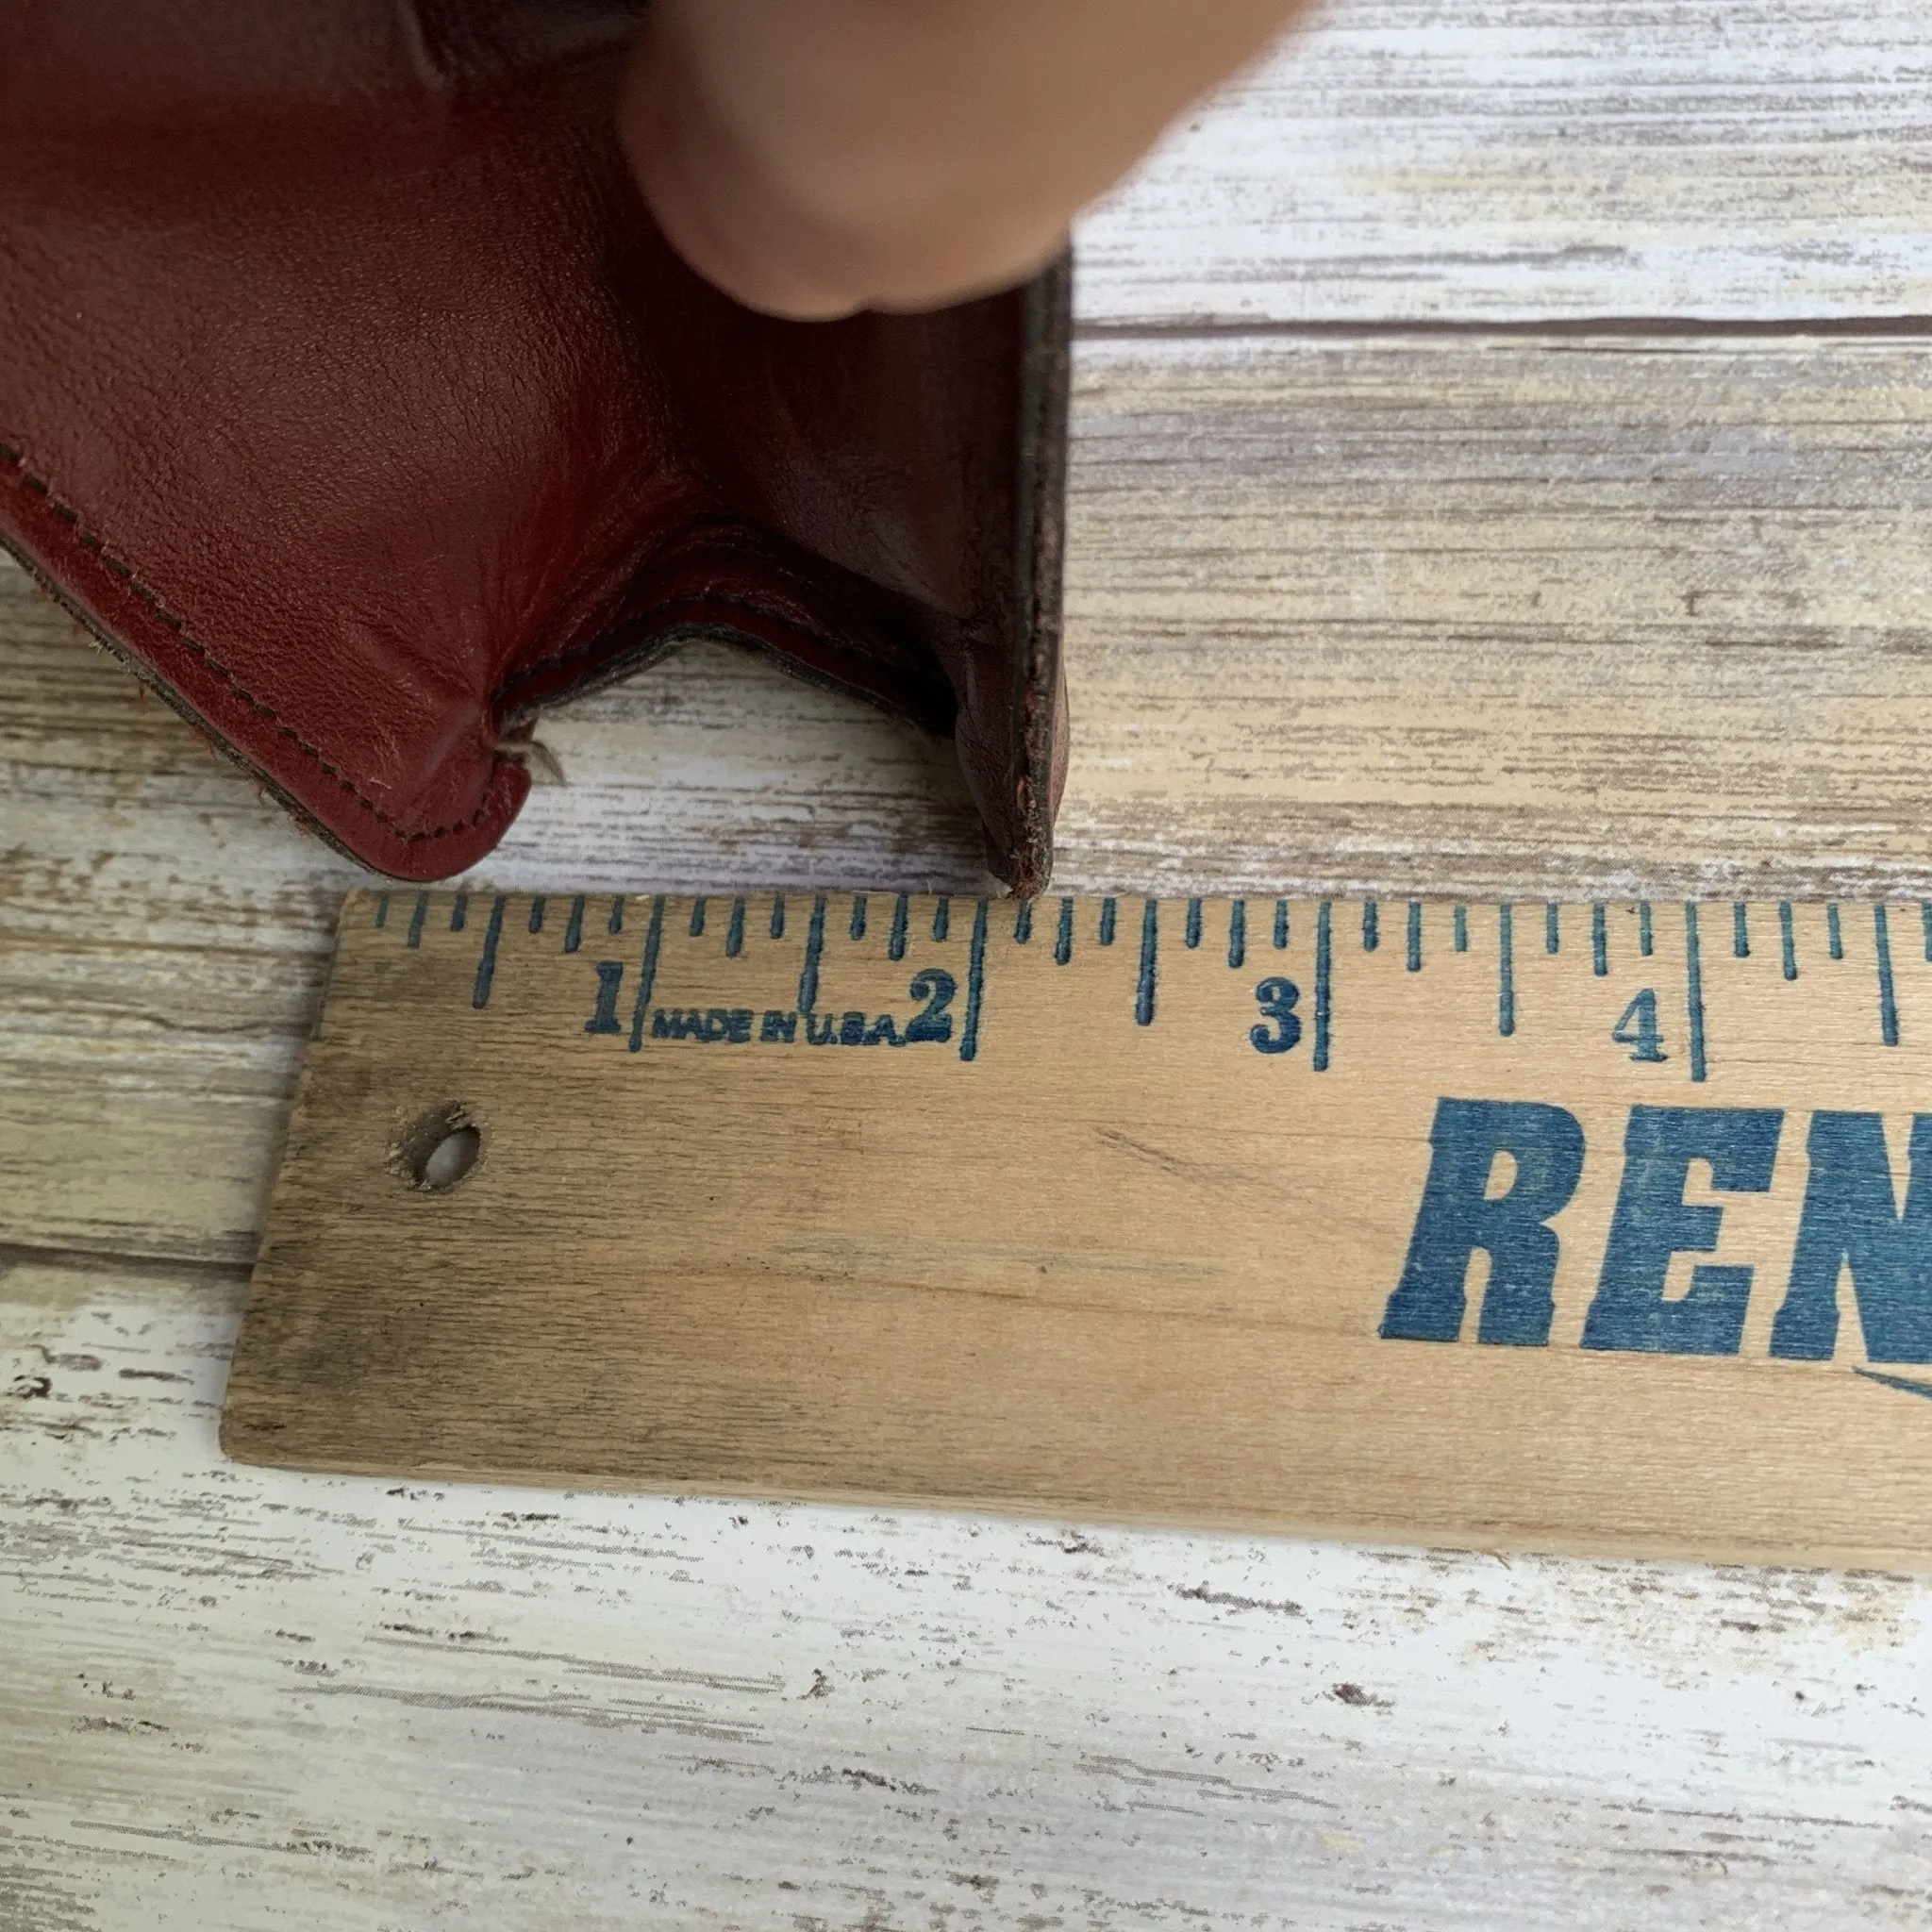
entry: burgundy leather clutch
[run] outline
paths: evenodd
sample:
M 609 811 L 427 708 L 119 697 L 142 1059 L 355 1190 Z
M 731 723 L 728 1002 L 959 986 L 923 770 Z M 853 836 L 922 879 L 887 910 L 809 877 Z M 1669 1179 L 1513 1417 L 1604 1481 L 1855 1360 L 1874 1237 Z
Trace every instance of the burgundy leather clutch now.
M 696 277 L 662 243 L 627 175 L 613 135 L 614 96 L 635 8 L 605 0 L 43 0 L 0 11 L 0 540 L 111 647 L 340 847 L 400 878 L 456 874 L 492 848 L 526 794 L 518 729 L 544 703 L 629 670 L 694 634 L 743 641 L 955 737 L 996 871 L 1022 892 L 1046 882 L 1059 757 L 1058 606 L 1069 287 L 1064 264 L 1024 289 L 931 314 L 795 325 L 749 313 Z

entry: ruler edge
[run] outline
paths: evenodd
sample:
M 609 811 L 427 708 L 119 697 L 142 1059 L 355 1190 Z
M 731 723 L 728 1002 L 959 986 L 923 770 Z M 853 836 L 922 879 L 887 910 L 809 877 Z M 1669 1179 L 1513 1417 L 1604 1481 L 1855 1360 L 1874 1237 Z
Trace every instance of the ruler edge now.
M 228 1409 L 225 1400 L 220 1434 L 223 1454 L 237 1465 L 412 1485 L 484 1486 L 596 1497 L 645 1497 L 864 1511 L 887 1510 L 959 1518 L 1069 1524 L 1159 1534 L 1261 1538 L 1398 1550 L 1481 1555 L 1523 1555 L 1576 1561 L 1615 1560 L 1911 1577 L 1932 1574 L 1932 1541 L 1921 1552 L 1856 1544 L 1793 1548 L 1746 1541 L 1677 1545 L 1663 1538 L 1544 1536 L 1534 1531 L 1441 1531 L 1307 1518 L 1257 1516 L 1200 1510 L 1182 1512 L 1109 1510 L 977 1494 L 910 1493 L 888 1491 L 627 1482 L 594 1472 L 532 1472 L 492 1464 L 419 1463 L 408 1473 L 350 1457 L 266 1457 L 231 1439 Z
M 1199 1509 L 1176 1512 L 1075 1507 L 1011 1497 L 858 1489 L 820 1489 L 637 1481 L 596 1471 L 527 1470 L 512 1465 L 417 1462 L 408 1473 L 358 1458 L 264 1453 L 277 1432 L 274 1424 L 245 1420 L 231 1372 L 251 1317 L 286 1174 L 291 1143 L 309 1086 L 310 1046 L 323 1037 L 353 911 L 413 892 L 452 905 L 458 897 L 528 901 L 556 898 L 657 900 L 901 897 L 1022 906 L 1019 894 L 841 886 L 775 886 L 711 891 L 665 888 L 562 891 L 502 889 L 483 883 L 352 887 L 338 912 L 295 1086 L 275 1152 L 275 1168 L 225 1385 L 218 1426 L 220 1453 L 238 1466 L 396 1483 L 525 1489 L 554 1494 L 756 1502 L 767 1506 L 906 1512 L 1013 1522 L 1075 1524 L 1122 1531 L 1265 1538 L 1424 1552 L 1664 1563 L 1905 1577 L 1932 1575 L 1932 1536 L 1923 1551 L 1855 1544 L 1806 1547 L 1711 1541 L 1690 1545 L 1617 1535 L 1545 1536 L 1531 1529 L 1485 1534 Z M 1646 895 L 1585 896 L 1350 891 L 1168 892 L 1048 890 L 1036 900 L 1232 903 L 1254 898 L 1356 907 L 1377 902 L 1492 908 L 1504 906 L 1616 907 L 1653 905 L 1928 906 L 1916 896 Z

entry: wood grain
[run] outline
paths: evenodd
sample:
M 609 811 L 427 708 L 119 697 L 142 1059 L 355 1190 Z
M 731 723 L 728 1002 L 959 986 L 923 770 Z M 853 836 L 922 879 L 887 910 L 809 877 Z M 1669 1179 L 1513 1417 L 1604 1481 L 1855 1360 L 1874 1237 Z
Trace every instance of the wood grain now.
M 1257 72 L 1182 125 L 1132 182 L 1091 215 L 1080 229 L 1079 313 L 1091 326 L 1133 328 L 1407 322 L 1556 321 L 1613 317 L 1863 320 L 1932 313 L 1932 147 L 1923 10 L 1916 1 L 1722 0 L 1568 0 L 1469 8 L 1439 0 L 1330 0 Z
M 1932 1661 L 1922 1587 L 1881 1575 L 1462 1556 L 696 1499 L 681 1502 L 290 1475 L 226 1463 L 214 1432 L 240 1291 L 98 1265 L 83 1276 L 28 1265 L 0 1277 L 0 1351 L 47 1392 L 12 1403 L 1 1442 L 0 1923 L 10 1932 L 258 1932 L 272 1911 L 325 1932 L 391 1932 L 452 1918 L 502 1928 L 1010 1927 L 1912 1927 L 1932 1909 L 1924 1675 Z
M 986 1508 L 1455 1544 L 1932 1569 L 1932 1306 L 1886 1269 L 1902 1148 L 1932 1068 L 1932 963 L 1916 908 L 1467 906 L 1156 899 L 1047 901 L 1037 930 L 1006 904 L 910 896 L 596 899 L 360 892 L 346 902 L 325 1008 L 308 1056 L 228 1391 L 223 1443 L 241 1459 L 406 1479 L 474 1479 Z M 1806 1155 L 1807 1125 L 1857 1129 L 1886 1115 L 1871 1173 L 1884 1207 L 1864 1215 Z M 421 1163 L 459 1119 L 481 1142 L 475 1170 L 439 1189 Z M 1837 1229 L 1824 1277 L 1800 1266 L 1800 1211 Z M 1487 1217 L 1536 1186 L 1550 1190 L 1519 1233 L 1490 1232 Z M 1668 1121 L 1685 1155 L 1641 1157 L 1625 1135 Z
M 1530 877 L 1572 894 L 1932 892 L 1932 659 L 1924 649 L 1932 597 L 1932 441 L 1920 352 L 1900 343 L 1526 342 L 1498 340 L 1308 345 L 1087 344 L 1079 359 L 1068 657 L 1076 727 L 1057 878 L 1069 890 L 1497 891 Z M 10 698 L 0 724 L 8 800 L 0 958 L 4 1161 L 17 1174 L 12 1238 L 65 1249 L 249 1259 L 339 891 L 365 876 L 293 826 L 8 570 L 0 571 Z M 946 746 L 715 646 L 545 718 L 542 734 L 568 782 L 541 786 L 487 872 L 502 887 L 872 886 L 975 890 L 976 831 Z
M 1927 751 L 1932 482 L 1924 352 L 1906 343 L 1536 341 L 1479 338 L 1321 344 L 1090 344 L 1081 359 L 1069 596 L 1074 758 L 1062 829 L 1071 883 L 1501 892 L 1527 876 L 1578 894 L 1744 890 L 1790 894 L 1923 890 L 1932 879 Z
M 1932 1913 L 1924 1590 L 1883 1575 L 1444 1555 L 753 1504 L 402 1486 L 241 1468 L 215 1446 L 224 1372 L 335 904 L 357 878 L 0 573 L 0 1929 L 492 1927 L 1399 1927 L 1917 1926 Z M 1923 889 L 1921 567 L 1915 357 L 1907 342 L 1681 337 L 1574 343 L 1559 332 L 1594 317 L 1895 327 L 1928 303 L 1924 33 L 1916 6 L 1515 6 L 1461 14 L 1357 0 L 1085 225 L 1074 575 L 1076 768 L 1059 877 L 1068 886 L 1482 885 L 1509 875 L 1675 889 L 1718 855 L 1723 874 L 1849 893 Z M 541 787 L 490 872 L 503 885 L 978 886 L 973 826 L 944 749 L 723 652 L 700 652 L 544 723 L 568 782 Z M 1284 363 L 1270 331 L 1440 325 L 1441 339 L 1316 341 L 1329 364 Z M 1421 685 L 1389 662 L 1405 634 L 1447 654 Z M 1561 541 L 1537 559 L 1510 528 L 1553 503 Z M 1436 575 L 1478 614 L 1474 634 L 1430 605 Z M 1482 465 L 1492 422 L 1518 472 L 1507 490 Z M 1544 332 L 1542 341 L 1455 334 L 1497 320 Z M 1507 358 L 1541 412 L 1533 422 L 1496 379 Z M 1418 734 L 1418 699 L 1457 730 Z

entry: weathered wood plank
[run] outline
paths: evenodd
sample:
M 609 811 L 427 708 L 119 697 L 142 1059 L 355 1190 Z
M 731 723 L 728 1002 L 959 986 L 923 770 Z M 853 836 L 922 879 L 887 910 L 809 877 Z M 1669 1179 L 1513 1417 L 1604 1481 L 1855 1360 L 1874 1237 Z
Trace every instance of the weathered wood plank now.
M 1076 1926 L 1919 1925 L 1929 1913 L 1926 1593 L 1898 1579 L 1437 1557 L 771 1507 L 409 1490 L 234 1469 L 217 1457 L 213 1424 L 247 1256 L 333 904 L 355 871 L 301 834 L 0 567 L 0 1925 L 7 1932 L 300 1924 L 359 1932 L 457 1917 L 500 1925 Z M 1461 364 L 1387 353 L 1243 369 L 1092 344 L 1083 365 L 1072 640 L 1080 752 L 1065 830 L 1064 883 L 1464 885 L 1538 878 L 1674 890 L 1718 853 L 1768 889 L 1923 887 L 1924 432 L 1910 355 L 1584 344 L 1570 364 L 1479 342 Z M 1358 0 L 1165 154 L 1085 231 L 1082 305 L 1089 329 L 1619 316 L 1859 319 L 1929 311 L 1924 25 L 1916 0 L 1652 7 L 1576 0 L 1451 15 L 1440 1 Z M 974 828 L 942 749 L 721 652 L 700 652 L 545 724 L 570 782 L 543 790 L 491 870 L 504 885 L 974 883 Z
M 1900 343 L 1522 342 L 1248 345 L 1089 343 L 1081 358 L 1068 618 L 1075 741 L 1058 878 L 1067 890 L 1559 891 L 1571 894 L 1932 892 L 1931 405 L 1919 353 Z M 4 769 L 0 1168 L 11 1177 L 10 1239 L 96 1251 L 246 1258 L 338 893 L 360 874 L 308 837 L 6 571 Z M 707 647 L 544 721 L 567 783 L 542 787 L 489 869 L 501 886 L 878 885 L 964 890 L 978 880 L 975 831 L 945 746 L 727 651 Z
M 1850 318 L 1932 312 L 1932 78 L 1920 0 L 1550 0 L 1474 9 L 1443 0 L 1330 0 L 1271 60 L 1191 121 L 1081 228 L 1079 310 L 1089 324 L 1119 325 L 1606 317 Z
M 299 1088 L 225 1400 L 222 1443 L 247 1462 L 366 1475 L 895 1504 L 1481 1547 L 1932 1572 L 1932 1316 L 1877 1258 L 1895 1211 L 1884 1133 L 1821 1183 L 1817 1131 L 1911 1122 L 1932 1082 L 1932 974 L 1914 908 L 1545 906 L 1090 897 L 1047 900 L 1024 938 L 1013 908 L 941 896 L 669 895 L 583 903 L 450 892 L 353 894 Z M 1703 1238 L 1678 1215 L 1692 1153 L 1724 1191 Z M 1859 1169 L 1886 1197 L 1877 1220 L 1831 1205 Z M 428 1158 L 460 1121 L 475 1164 L 434 1179 Z M 1448 1094 L 1535 1099 L 1543 1124 Z M 1689 1110 L 1640 1158 L 1651 1108 Z M 1721 1257 L 1692 1277 L 1673 1241 Z
M 1078 881 L 1261 891 L 1289 880 L 1335 889 L 1499 892 L 1543 887 L 1576 893 L 1921 891 L 1932 883 L 1931 442 L 1924 357 L 1907 344 L 1491 341 L 1090 346 L 1081 362 L 1070 591 L 1074 756 L 1062 839 Z
M 0 1567 L 0 1926 L 252 1932 L 269 1914 L 327 1932 L 379 1932 L 465 1916 L 487 1925 L 931 1927 L 1908 1927 L 1932 1911 L 1924 1592 L 1899 1578 L 1422 1555 L 887 1514 L 299 1478 L 225 1464 L 214 1431 L 238 1291 L 176 1277 L 17 1268 L 1 1279 Z

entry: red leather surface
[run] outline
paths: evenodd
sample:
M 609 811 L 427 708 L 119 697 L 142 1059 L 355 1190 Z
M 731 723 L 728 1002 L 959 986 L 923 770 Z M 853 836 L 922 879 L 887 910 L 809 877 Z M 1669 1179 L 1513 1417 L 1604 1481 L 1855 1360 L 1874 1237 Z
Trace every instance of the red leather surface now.
M 1046 878 L 1058 671 L 1058 487 L 1064 386 L 1064 285 L 1057 279 L 935 315 L 800 325 L 749 314 L 690 274 L 657 237 L 617 154 L 611 110 L 631 10 L 611 1 L 39 0 L 0 16 L 0 541 L 330 837 L 383 871 L 416 880 L 459 873 L 490 850 L 520 806 L 528 781 L 500 740 L 530 708 L 696 631 L 738 638 L 957 736 L 996 867 L 1023 891 Z

